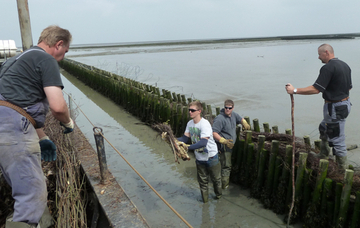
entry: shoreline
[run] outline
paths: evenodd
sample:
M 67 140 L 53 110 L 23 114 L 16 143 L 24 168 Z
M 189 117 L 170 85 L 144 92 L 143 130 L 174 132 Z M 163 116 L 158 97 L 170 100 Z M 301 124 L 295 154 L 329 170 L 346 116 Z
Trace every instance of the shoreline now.
M 155 46 L 174 45 L 197 44 L 225 43 L 238 42 L 245 42 L 264 41 L 287 40 L 303 40 L 326 39 L 355 39 L 356 37 L 360 37 L 360 33 L 345 33 L 341 34 L 329 34 L 307 35 L 280 36 L 270 37 L 264 37 L 242 38 L 238 38 L 216 39 L 210 39 L 188 40 L 159 41 L 141 42 L 116 43 L 112 43 L 106 44 L 107 43 L 95 44 L 80 44 L 72 45 L 69 49 L 83 49 L 92 48 L 127 47 Z

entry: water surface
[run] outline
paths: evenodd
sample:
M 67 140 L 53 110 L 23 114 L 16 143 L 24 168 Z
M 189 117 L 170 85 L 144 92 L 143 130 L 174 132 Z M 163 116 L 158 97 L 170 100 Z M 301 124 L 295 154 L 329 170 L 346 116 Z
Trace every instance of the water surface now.
M 347 144 L 358 144 L 357 131 L 360 126 L 356 118 L 359 108 L 360 93 L 357 88 L 360 69 L 358 64 L 360 60 L 359 54 L 360 39 L 346 40 L 278 41 L 217 44 L 114 48 L 80 49 L 71 49 L 66 57 L 152 85 L 204 101 L 214 107 L 222 106 L 225 99 L 235 100 L 235 111 L 241 115 L 259 119 L 260 123 L 267 122 L 272 126 L 277 124 L 281 133 L 291 127 L 290 104 L 290 97 L 285 91 L 285 84 L 290 82 L 297 87 L 304 87 L 314 83 L 322 63 L 317 58 L 317 47 L 326 41 L 335 48 L 335 55 L 349 64 L 352 69 L 353 87 L 351 92 L 352 110 L 346 125 L 346 136 Z M 108 99 L 102 96 L 75 79 L 63 72 L 66 92 L 70 93 L 91 121 L 97 126 L 103 128 L 105 135 L 125 157 L 175 209 L 194 227 L 285 227 L 281 217 L 263 208 L 257 200 L 249 198 L 249 192 L 232 184 L 224 193 L 222 200 L 211 200 L 207 205 L 200 202 L 200 193 L 196 177 L 194 157 L 191 153 L 192 160 L 178 164 L 174 163 L 174 159 L 169 146 L 158 137 L 157 133 Z M 109 145 L 106 145 L 109 168 L 141 213 L 152 227 L 187 227 L 184 223 L 159 199 Z M 297 136 L 310 135 L 312 141 L 318 138 L 318 125 L 322 118 L 322 107 L 323 101 L 320 94 L 309 96 L 295 95 L 295 132 Z M 75 120 L 94 146 L 92 127 L 81 112 Z

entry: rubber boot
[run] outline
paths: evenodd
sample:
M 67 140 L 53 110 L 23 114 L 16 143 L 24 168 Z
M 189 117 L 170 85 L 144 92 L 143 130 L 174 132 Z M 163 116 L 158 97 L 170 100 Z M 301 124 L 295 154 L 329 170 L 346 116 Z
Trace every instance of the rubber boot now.
M 222 189 L 227 189 L 229 186 L 229 177 L 227 176 L 223 176 L 222 179 Z
M 203 198 L 203 203 L 207 203 L 208 201 L 208 191 L 201 190 L 202 200 Z
M 329 157 L 330 152 L 330 148 L 327 140 L 321 140 L 320 148 L 320 152 L 321 153 L 317 154 L 313 152 L 310 153 L 317 158 L 322 159 L 328 159 Z
M 336 156 L 336 160 L 338 167 L 339 170 L 341 171 L 345 171 L 345 170 L 347 167 L 347 156 L 341 156 L 343 157 Z
M 218 183 L 219 184 L 215 184 L 213 185 L 214 189 L 215 195 L 214 199 L 220 199 L 222 196 L 222 185 L 220 184 L 220 180 Z

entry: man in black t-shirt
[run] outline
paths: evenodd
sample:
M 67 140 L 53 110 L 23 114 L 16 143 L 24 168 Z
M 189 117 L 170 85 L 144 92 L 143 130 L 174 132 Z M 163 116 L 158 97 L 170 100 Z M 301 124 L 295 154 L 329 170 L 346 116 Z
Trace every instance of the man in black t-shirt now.
M 12 188 L 12 195 L 15 200 L 13 216 L 6 221 L 6 227 L 36 227 L 39 222 L 41 227 L 47 227 L 43 214 L 49 214 L 47 207 L 47 187 L 41 165 L 41 160 L 48 161 L 56 161 L 56 146 L 43 131 L 46 114 L 50 110 L 55 118 L 65 127 L 65 134 L 73 131 L 74 125 L 62 93 L 63 86 L 57 61 L 62 60 L 69 49 L 71 38 L 70 32 L 57 26 L 50 26 L 42 31 L 37 46 L 30 48 L 19 55 L 7 60 L 0 69 L 0 168 L 5 179 Z
M 288 94 L 301 94 L 306 95 L 317 94 L 321 92 L 325 102 L 323 109 L 323 119 L 319 126 L 320 137 L 321 141 L 321 147 L 320 154 L 315 155 L 320 158 L 328 158 L 330 151 L 329 146 L 333 148 L 332 152 L 336 157 L 336 159 L 340 170 L 346 170 L 347 154 L 345 139 L 345 121 L 351 110 L 351 105 L 349 97 L 349 92 L 352 87 L 351 70 L 349 66 L 344 62 L 336 58 L 335 59 L 333 48 L 328 44 L 322 44 L 318 49 L 319 58 L 325 65 L 320 69 L 320 73 L 317 79 L 313 85 L 303 88 L 295 88 L 289 82 L 285 88 Z

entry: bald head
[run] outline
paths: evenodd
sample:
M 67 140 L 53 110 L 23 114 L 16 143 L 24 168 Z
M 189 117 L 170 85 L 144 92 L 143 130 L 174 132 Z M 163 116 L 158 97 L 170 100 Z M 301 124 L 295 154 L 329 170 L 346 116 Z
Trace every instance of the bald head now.
M 318 58 L 324 63 L 328 63 L 329 61 L 330 60 L 335 57 L 334 55 L 334 51 L 331 45 L 327 44 L 321 44 L 318 49 L 318 53 L 319 57 Z
M 327 51 L 332 54 L 334 54 L 334 51 L 332 46 L 328 44 L 324 44 L 320 45 L 318 49 L 324 52 Z

